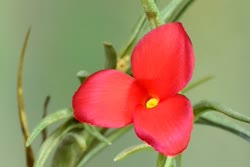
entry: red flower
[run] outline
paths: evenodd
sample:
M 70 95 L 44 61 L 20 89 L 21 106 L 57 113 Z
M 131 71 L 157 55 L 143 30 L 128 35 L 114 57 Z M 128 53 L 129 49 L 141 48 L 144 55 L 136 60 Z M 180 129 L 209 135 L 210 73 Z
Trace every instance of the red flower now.
M 126 74 L 116 70 L 102 70 L 90 76 L 79 88 L 73 97 L 73 102 L 74 115 L 79 121 L 102 127 L 114 128 L 123 127 L 133 123 L 135 131 L 138 137 L 146 142 L 158 151 L 165 155 L 174 156 L 180 153 L 187 147 L 191 134 L 193 123 L 193 113 L 190 101 L 184 96 L 178 93 L 187 85 L 192 76 L 194 65 L 194 55 L 191 42 L 181 23 L 169 23 L 161 26 L 151 31 L 142 38 L 134 49 L 131 59 L 131 67 L 134 78 Z

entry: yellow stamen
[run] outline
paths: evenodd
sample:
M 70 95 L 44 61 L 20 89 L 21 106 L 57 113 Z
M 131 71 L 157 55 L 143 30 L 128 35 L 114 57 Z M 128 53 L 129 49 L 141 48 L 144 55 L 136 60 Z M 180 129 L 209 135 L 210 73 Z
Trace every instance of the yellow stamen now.
M 159 99 L 155 98 L 150 98 L 146 103 L 146 108 L 149 108 L 147 109 L 152 108 L 153 108 L 157 106 L 159 102 Z

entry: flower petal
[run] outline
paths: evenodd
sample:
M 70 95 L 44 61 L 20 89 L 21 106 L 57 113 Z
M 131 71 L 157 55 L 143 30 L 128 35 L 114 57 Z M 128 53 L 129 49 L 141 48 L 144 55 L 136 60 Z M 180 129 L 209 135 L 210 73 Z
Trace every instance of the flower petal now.
M 184 88 L 191 78 L 192 76 L 194 65 L 194 55 L 192 45 L 190 40 L 181 23 L 169 23 L 161 26 L 153 30 L 144 36 L 139 42 L 134 49 L 131 60 L 132 72 L 134 76 L 149 92 L 152 96 L 157 95 L 158 97 L 163 98 L 174 95 Z
M 138 107 L 134 114 L 134 123 L 135 131 L 138 137 L 149 144 L 158 151 L 167 156 L 174 156 L 184 151 L 187 146 L 189 142 L 193 125 L 193 116 L 192 107 L 189 101 L 185 96 L 181 95 L 177 95 L 166 100 L 160 102 L 156 107 L 151 109 L 147 109 L 144 107 Z
M 139 101 L 136 97 L 140 97 L 140 91 L 138 91 L 134 78 L 133 78 L 126 74 L 115 70 L 103 70 L 92 75 L 82 84 L 74 95 L 72 103 L 74 111 L 75 116 L 79 121 L 89 123 L 97 126 L 108 127 L 113 128 L 122 127 L 131 123 L 132 121 L 132 111 L 134 111 L 134 105 Z M 129 95 L 133 93 L 133 96 Z

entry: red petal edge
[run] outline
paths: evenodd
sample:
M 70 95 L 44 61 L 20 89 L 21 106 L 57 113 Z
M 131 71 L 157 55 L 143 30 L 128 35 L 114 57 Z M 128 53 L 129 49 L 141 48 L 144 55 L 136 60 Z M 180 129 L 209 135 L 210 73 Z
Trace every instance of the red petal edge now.
M 132 54 L 131 63 L 132 71 L 133 75 L 148 91 L 152 96 L 156 95 L 161 98 L 166 98 L 174 95 L 184 88 L 191 78 L 193 73 L 195 59 L 192 45 L 189 37 L 183 27 L 181 23 L 176 22 L 163 25 L 151 31 L 142 38 L 138 43 L 134 49 Z
M 72 104 L 74 110 L 74 114 L 77 120 L 81 122 L 89 123 L 93 125 L 112 128 L 116 128 L 125 126 L 132 123 L 132 111 L 134 111 L 134 106 L 139 100 L 138 98 L 140 93 L 137 89 L 134 78 L 133 78 L 126 74 L 115 70 L 104 70 L 96 73 L 90 76 L 79 88 L 73 97 Z M 133 98 L 131 98 L 131 94 L 133 94 Z
M 151 109 L 147 109 L 144 107 L 138 107 L 134 114 L 134 125 L 135 131 L 138 137 L 149 144 L 159 152 L 167 156 L 174 156 L 183 152 L 186 148 L 189 142 L 193 125 L 193 116 L 192 107 L 189 100 L 185 96 L 181 95 L 177 95 L 164 101 L 161 101 L 156 107 Z

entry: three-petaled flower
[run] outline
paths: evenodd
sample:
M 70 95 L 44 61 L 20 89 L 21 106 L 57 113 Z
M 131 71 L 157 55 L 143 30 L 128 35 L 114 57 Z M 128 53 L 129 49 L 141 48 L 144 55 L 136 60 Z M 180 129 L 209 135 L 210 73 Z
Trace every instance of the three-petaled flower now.
M 162 154 L 169 156 L 174 156 L 184 151 L 189 142 L 193 125 L 193 112 L 190 100 L 183 95 L 178 94 L 186 85 L 191 79 L 194 67 L 194 57 L 193 48 L 190 40 L 181 23 L 170 23 L 161 26 L 147 33 L 138 43 L 133 50 L 131 58 L 131 66 L 133 77 L 116 70 L 102 70 L 90 76 L 79 88 L 73 96 L 73 103 L 74 114 L 77 120 L 97 126 L 112 128 L 117 128 L 126 126 L 133 123 L 135 132 L 139 138 L 146 142 Z

